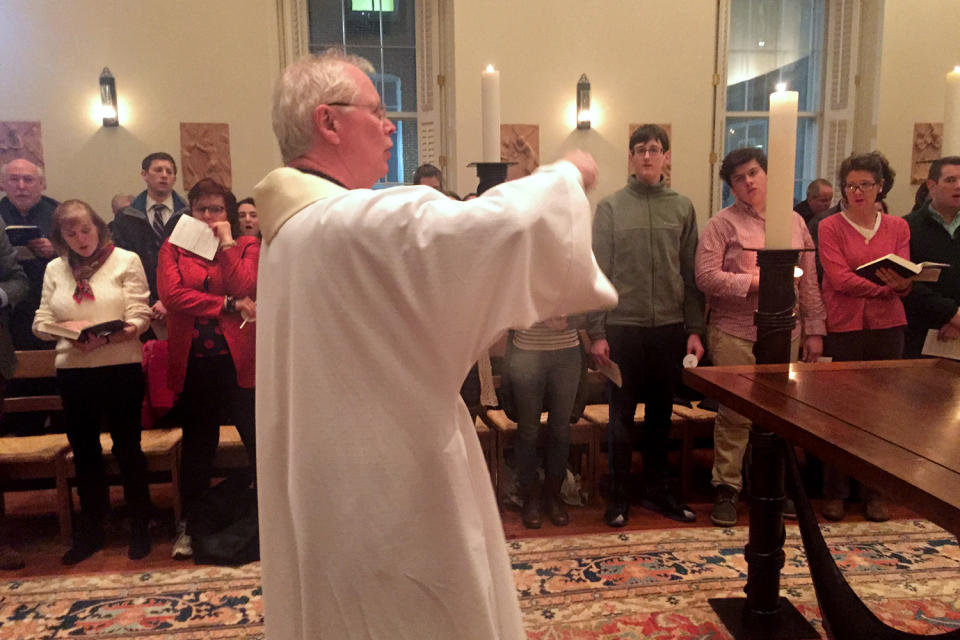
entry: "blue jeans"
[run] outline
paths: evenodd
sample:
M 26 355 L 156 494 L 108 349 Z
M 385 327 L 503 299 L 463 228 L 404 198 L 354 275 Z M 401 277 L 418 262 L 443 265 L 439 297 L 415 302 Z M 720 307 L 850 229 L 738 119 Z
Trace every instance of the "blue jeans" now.
M 580 380 L 581 364 L 580 346 L 544 352 L 514 348 L 509 364 L 510 375 L 518 417 L 518 429 L 515 453 L 519 481 L 521 486 L 533 484 L 536 480 L 538 463 L 537 450 L 541 411 L 548 411 L 545 472 L 548 477 L 561 478 L 565 475 L 570 443 L 570 420 Z

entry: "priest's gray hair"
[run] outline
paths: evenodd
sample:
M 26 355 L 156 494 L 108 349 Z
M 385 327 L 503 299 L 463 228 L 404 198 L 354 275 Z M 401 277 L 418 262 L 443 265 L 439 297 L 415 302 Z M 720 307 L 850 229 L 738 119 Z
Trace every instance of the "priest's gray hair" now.
M 287 67 L 280 76 L 275 86 L 272 119 L 273 129 L 278 141 L 285 164 L 310 150 L 314 127 L 313 114 L 318 105 L 336 102 L 352 102 L 360 91 L 354 82 L 345 72 L 344 66 L 348 64 L 356 67 L 365 73 L 372 74 L 375 70 L 368 61 L 358 56 L 346 54 L 341 50 L 331 48 L 322 53 L 305 57 Z

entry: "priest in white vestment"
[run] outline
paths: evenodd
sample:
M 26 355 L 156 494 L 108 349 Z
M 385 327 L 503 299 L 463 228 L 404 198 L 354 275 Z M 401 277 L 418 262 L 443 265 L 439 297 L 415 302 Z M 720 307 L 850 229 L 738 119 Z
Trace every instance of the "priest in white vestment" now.
M 588 155 L 576 152 L 528 177 L 495 188 L 470 202 L 457 202 L 426 186 L 369 190 L 386 171 L 394 126 L 387 118 L 364 61 L 329 52 L 291 65 L 277 83 L 273 121 L 287 167 L 271 171 L 255 189 L 263 237 L 258 287 L 257 420 L 259 507 L 267 639 L 517 640 L 525 636 L 497 505 L 476 434 L 458 390 L 473 361 L 507 328 L 529 326 L 542 319 L 616 305 L 616 292 L 597 267 L 591 249 L 591 212 L 584 191 L 596 180 L 596 166 Z

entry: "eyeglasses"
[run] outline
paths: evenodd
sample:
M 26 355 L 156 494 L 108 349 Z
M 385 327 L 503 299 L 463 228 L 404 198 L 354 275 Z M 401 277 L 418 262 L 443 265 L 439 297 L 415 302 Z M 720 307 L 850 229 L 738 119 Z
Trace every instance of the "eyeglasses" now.
M 225 212 L 226 208 L 223 206 L 216 205 L 212 206 L 200 206 L 192 207 L 192 212 L 202 214 L 208 212 L 213 214 L 218 215 Z
M 7 180 L 11 183 L 22 183 L 28 186 L 32 185 L 40 179 L 34 176 L 24 175 L 19 175 L 11 174 L 7 176 Z
M 657 157 L 664 152 L 662 148 L 654 146 L 655 147 L 638 147 L 634 148 L 633 153 L 641 157 L 648 154 L 652 157 Z
M 371 105 L 350 103 L 344 102 L 332 102 L 327 105 L 330 106 L 334 106 L 353 107 L 365 109 L 382 121 L 386 116 L 387 109 L 383 103 L 380 103 L 376 105 Z
M 859 191 L 860 192 L 865 192 L 873 189 L 879 186 L 874 181 L 869 183 L 847 184 L 844 187 L 847 192 L 852 193 Z

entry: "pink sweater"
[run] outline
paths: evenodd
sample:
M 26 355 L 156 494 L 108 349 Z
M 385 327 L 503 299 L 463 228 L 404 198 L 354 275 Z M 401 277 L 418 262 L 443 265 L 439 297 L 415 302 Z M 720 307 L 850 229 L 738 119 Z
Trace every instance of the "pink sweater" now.
M 906 325 L 904 308 L 900 298 L 889 286 L 879 285 L 856 274 L 854 268 L 890 253 L 894 253 L 908 259 L 910 233 L 906 220 L 883 213 L 878 231 L 869 241 L 839 214 L 826 217 L 819 225 L 819 251 L 824 273 L 822 293 L 827 312 L 827 328 L 830 333 L 889 328 Z

